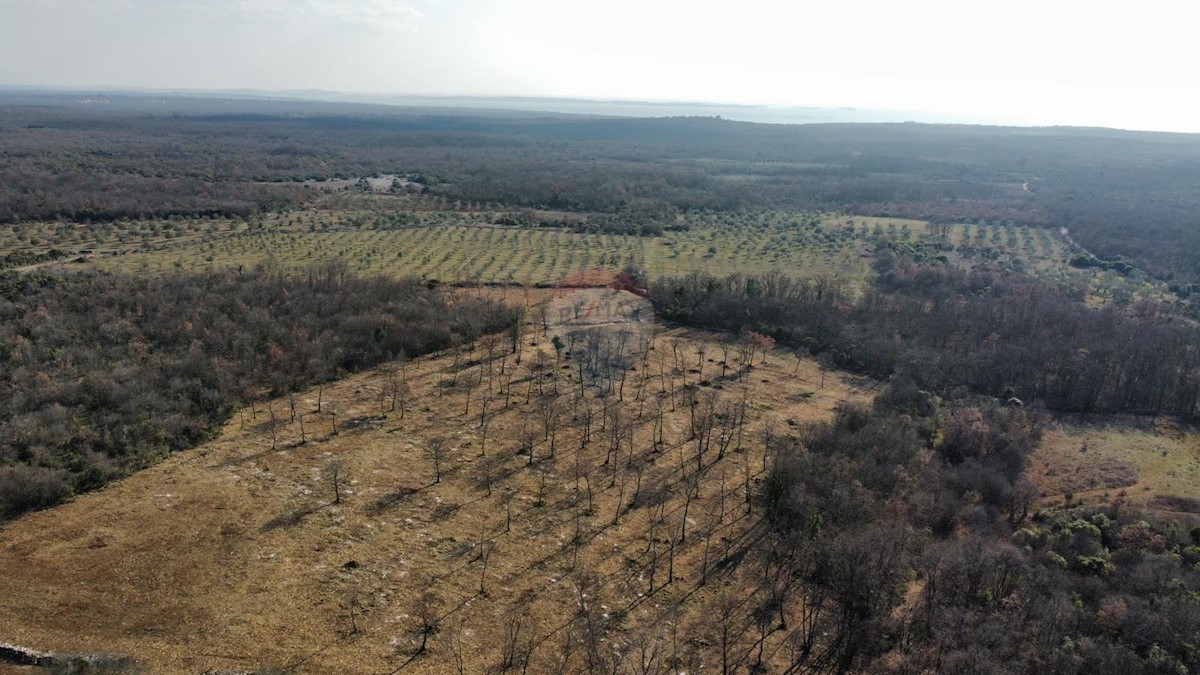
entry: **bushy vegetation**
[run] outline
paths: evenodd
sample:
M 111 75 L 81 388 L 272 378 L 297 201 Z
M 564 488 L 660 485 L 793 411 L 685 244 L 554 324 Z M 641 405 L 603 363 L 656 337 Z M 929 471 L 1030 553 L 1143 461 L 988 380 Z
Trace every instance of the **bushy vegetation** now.
M 399 357 L 421 355 L 504 329 L 517 320 L 512 309 L 489 301 L 466 299 L 453 303 L 416 281 L 357 277 L 336 264 L 291 277 L 266 269 L 244 274 L 226 272 L 152 280 L 100 273 L 57 278 L 9 275 L 4 280 L 0 313 L 0 514 L 9 517 L 28 509 L 44 507 L 145 466 L 173 450 L 190 447 L 211 436 L 238 406 L 268 393 L 278 395 Z
M 58 249 L 51 249 L 43 253 L 17 252 L 11 252 L 0 257 L 0 270 L 5 270 L 24 265 L 34 265 L 40 263 L 58 260 L 65 257 L 65 253 Z
M 798 438 L 782 439 L 762 494 L 772 535 L 767 550 L 777 569 L 777 587 L 787 593 L 788 584 L 798 581 L 805 608 L 800 625 L 790 626 L 796 672 L 936 672 L 1177 673 L 1199 668 L 1196 637 L 1200 632 L 1200 532 L 1135 511 L 1118 501 L 1109 507 L 1029 512 L 1031 492 L 1019 477 L 1027 454 L 1038 438 L 1038 423 L 1022 410 L 969 402 L 947 405 L 893 391 L 881 396 L 874 409 L 844 408 L 835 421 L 806 428 Z M 922 439 L 921 426 L 941 425 L 941 440 Z
M 773 536 L 766 550 L 780 604 L 797 581 L 804 608 L 799 625 L 788 625 L 795 672 L 1096 672 L 1190 672 L 1198 667 L 1196 635 L 1200 633 L 1200 533 L 1178 520 L 1140 512 L 1120 497 L 1103 506 L 1034 509 L 1038 490 L 1022 476 L 1040 436 L 1042 406 L 1061 411 L 1174 413 L 1194 420 L 1200 383 L 1197 327 L 1148 303 L 1131 311 L 1087 307 L 1082 290 L 1044 284 L 1021 274 L 979 266 L 970 270 L 886 254 L 877 263 L 878 279 L 863 292 L 828 278 L 798 280 L 782 275 L 686 276 L 652 283 L 652 298 L 664 316 L 689 324 L 766 336 L 821 356 L 827 362 L 891 381 L 870 409 L 846 405 L 834 422 L 805 427 L 798 436 L 778 438 L 773 467 L 760 492 Z

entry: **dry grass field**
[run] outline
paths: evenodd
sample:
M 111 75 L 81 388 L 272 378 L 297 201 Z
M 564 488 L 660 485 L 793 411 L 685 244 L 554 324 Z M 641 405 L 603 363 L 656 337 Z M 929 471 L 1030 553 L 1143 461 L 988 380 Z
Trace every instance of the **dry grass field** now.
M 780 351 L 750 353 L 715 334 L 656 326 L 634 296 L 599 290 L 562 296 L 532 315 L 516 355 L 505 338 L 376 369 L 294 397 L 265 402 L 239 412 L 217 439 L 64 506 L 26 516 L 0 528 L 0 638 L 54 652 L 124 654 L 147 672 L 255 671 L 396 673 L 573 672 L 619 664 L 636 672 L 719 670 L 722 651 L 744 671 L 760 652 L 769 670 L 787 660 L 785 630 L 759 635 L 749 616 L 757 516 L 747 498 L 764 475 L 766 434 L 785 434 L 797 424 L 828 418 L 841 401 L 870 399 L 871 384 L 832 371 L 823 377 L 817 362 Z M 577 357 L 596 346 L 587 333 L 599 326 L 628 333 L 620 357 L 633 364 L 628 371 L 582 368 Z M 576 358 L 556 354 L 555 335 Z
M 1118 497 L 1134 503 L 1169 512 L 1200 514 L 1200 435 L 1165 418 L 1156 419 L 1115 417 L 1102 423 L 1064 417 L 1049 426 L 1038 449 L 1030 459 L 1029 475 L 1040 488 L 1046 503 L 1062 503 L 1069 495 L 1071 501 L 1087 503 L 1108 502 Z

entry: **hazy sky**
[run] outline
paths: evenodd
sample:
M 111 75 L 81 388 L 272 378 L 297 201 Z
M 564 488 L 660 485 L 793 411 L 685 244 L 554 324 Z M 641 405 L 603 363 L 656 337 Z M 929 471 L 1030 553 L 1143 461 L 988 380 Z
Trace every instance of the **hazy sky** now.
M 825 0 L 821 2 L 664 0 L 81 0 L 0 0 L 0 84 L 113 86 L 204 89 L 316 89 L 365 93 L 525 95 L 859 107 L 963 114 L 968 119 L 1030 124 L 1090 124 L 1131 128 L 1200 131 L 1200 58 L 1193 35 L 1200 13 L 1191 2 L 1148 0 L 1132 3 L 1062 0 Z

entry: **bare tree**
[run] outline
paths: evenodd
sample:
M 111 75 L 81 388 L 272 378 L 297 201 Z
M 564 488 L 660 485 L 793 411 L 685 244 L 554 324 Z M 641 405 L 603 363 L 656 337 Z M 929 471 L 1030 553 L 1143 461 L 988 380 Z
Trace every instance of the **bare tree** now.
M 334 495 L 334 499 L 333 504 L 340 504 L 342 497 L 342 485 L 349 480 L 349 473 L 347 468 L 338 460 L 332 460 L 326 464 L 322 472 L 323 476 L 329 483 Z
M 518 440 L 520 444 L 518 452 L 526 454 L 527 458 L 527 465 L 532 465 L 534 461 L 534 448 L 537 438 L 537 432 L 536 428 L 530 425 L 528 416 L 520 415 L 521 425 L 518 431 Z
M 774 621 L 775 609 L 770 598 L 769 599 L 762 604 L 754 608 L 751 617 L 758 633 L 756 644 L 757 652 L 752 670 L 761 672 L 765 667 L 763 663 L 765 644 L 769 635 L 774 631 L 775 625 Z
M 571 662 L 574 651 L 576 639 L 576 631 L 578 620 L 577 616 L 573 616 L 562 631 L 563 637 L 561 646 L 552 658 L 548 672 L 563 673 L 571 672 Z
M 407 407 L 412 395 L 410 386 L 405 380 L 399 380 L 392 385 L 390 393 L 391 395 L 391 410 L 399 409 L 399 419 L 403 421 Z
M 480 357 L 478 381 L 483 382 L 486 375 L 490 390 L 490 385 L 493 374 L 493 370 L 492 365 L 497 353 L 500 349 L 504 338 L 499 335 L 485 335 L 480 340 L 484 355 Z
M 684 498 L 685 502 L 683 510 L 678 541 L 681 545 L 686 542 L 686 538 L 688 521 L 688 517 L 691 505 L 698 493 L 698 487 L 699 473 L 686 474 L 686 470 L 683 477 L 684 489 Z
M 617 463 L 619 463 L 620 457 L 620 446 L 624 430 L 624 421 L 621 412 L 621 406 L 607 406 L 607 410 L 610 421 L 606 424 L 609 435 L 609 440 L 608 451 L 604 463 L 611 466 L 614 473 L 614 482 Z
M 762 470 L 764 472 L 768 471 L 770 460 L 774 451 L 776 432 L 778 420 L 773 417 L 770 417 L 765 420 L 762 430 L 763 441 Z
M 721 371 L 721 377 L 723 380 L 726 376 L 730 354 L 733 344 L 729 339 L 723 339 L 720 344 L 722 352 Z
M 633 649 L 636 653 L 637 659 L 634 672 L 640 675 L 657 675 L 660 671 L 660 664 L 663 642 L 662 637 L 656 634 L 652 635 L 648 630 L 642 630 L 633 642 Z
M 503 637 L 501 645 L 501 655 L 500 672 L 506 672 L 512 668 L 516 662 L 518 651 L 518 645 L 523 624 L 523 614 L 518 611 L 513 611 L 505 617 L 503 625 Z
M 665 406 L 661 397 L 656 397 L 655 402 L 654 415 L 655 413 L 654 423 L 653 444 L 656 449 L 660 448 L 665 444 L 664 433 L 664 426 Z
M 595 513 L 592 484 L 590 479 L 593 468 L 592 461 L 581 457 L 581 453 L 576 452 L 577 461 L 576 466 L 577 479 L 581 477 L 585 484 L 588 502 L 588 506 L 585 514 L 590 516 Z
M 521 360 L 521 344 L 524 333 L 525 317 L 528 311 L 528 288 L 526 291 L 525 306 L 518 308 L 515 312 L 508 329 L 508 336 L 510 340 L 511 353 L 516 355 L 516 364 L 520 366 Z
M 452 629 L 449 640 L 450 647 L 455 668 L 458 675 L 466 675 L 462 641 L 463 626 L 461 622 L 455 624 Z
M 689 439 L 694 439 L 697 435 L 697 430 L 696 415 L 699 404 L 699 388 L 695 385 L 685 384 L 682 388 L 680 393 L 683 404 L 688 410 L 689 414 L 689 424 L 690 434 Z
M 753 493 L 751 483 L 751 473 L 749 453 L 743 453 L 743 470 L 744 482 L 743 486 L 747 517 L 753 512 Z
M 737 442 L 734 450 L 740 453 L 743 449 L 743 439 L 746 426 L 746 418 L 748 409 L 749 391 L 749 386 L 742 388 L 736 412 L 736 420 L 735 424 L 736 428 Z
M 552 396 L 543 401 L 540 410 L 544 434 L 544 440 L 548 441 L 549 458 L 553 459 L 555 457 L 556 445 L 556 440 L 561 413 L 560 405 L 557 396 Z
M 577 604 L 576 616 L 581 626 L 584 651 L 588 672 L 598 672 L 603 658 L 600 645 L 603 639 L 603 627 L 600 615 L 600 603 L 594 600 L 601 583 L 596 574 L 587 568 L 574 571 Z
M 479 595 L 487 597 L 486 584 L 486 576 L 489 562 L 493 546 L 489 544 L 486 540 L 481 539 L 479 556 L 480 564 Z
M 582 451 L 591 440 L 591 436 L 594 412 L 590 402 L 586 402 L 584 406 L 583 413 L 579 417 L 579 424 L 581 428 L 580 439 L 580 445 L 579 449 Z
M 511 532 L 512 504 L 516 493 L 514 489 L 506 487 L 501 492 L 500 500 L 505 512 L 505 533 Z
M 823 389 L 825 385 L 826 376 L 829 370 L 833 368 L 835 364 L 831 355 L 827 352 L 823 352 L 818 357 L 818 362 L 820 369 L 821 377 L 820 384 L 820 388 Z
M 538 470 L 539 478 L 539 485 L 537 498 L 534 503 L 535 508 L 545 506 L 546 502 L 545 496 L 546 490 L 547 479 L 549 472 L 553 470 L 553 465 L 549 466 L 546 466 Z
M 434 593 L 428 588 L 428 584 L 425 584 L 425 589 L 418 598 L 416 613 L 421 625 L 418 631 L 420 642 L 414 655 L 424 654 L 427 648 L 429 638 L 439 630 L 438 615 L 438 608 L 441 602 Z
M 468 376 L 464 378 L 461 386 L 465 390 L 464 403 L 464 408 L 463 417 L 468 418 L 470 414 L 470 405 L 472 396 L 474 391 L 479 384 L 480 383 Z
M 736 412 L 736 408 L 727 403 L 721 406 L 720 412 L 715 413 L 715 422 L 719 422 L 720 426 L 720 432 L 718 435 L 718 448 L 717 461 L 722 460 L 735 436 L 735 429 L 738 417 Z
M 741 603 L 735 592 L 727 585 L 723 584 L 717 594 L 713 608 L 712 615 L 716 622 L 717 644 L 719 649 L 722 675 L 728 675 L 734 668 L 733 658 L 734 644 L 740 636 L 735 634 L 737 617 L 737 611 Z
M 512 392 L 512 383 L 514 376 L 513 370 L 509 370 L 505 376 L 505 381 L 503 386 L 504 394 L 504 408 L 507 409 L 510 404 Z
M 276 450 L 277 444 L 277 420 L 273 408 L 273 402 L 268 401 L 269 421 L 269 426 L 271 438 L 271 449 L 272 451 Z
M 452 375 L 451 382 L 452 387 L 457 385 L 458 377 L 463 354 L 466 349 L 473 349 L 473 344 L 460 349 L 459 346 L 456 344 L 450 348 L 453 359 L 451 366 Z M 454 336 L 454 340 L 457 344 L 458 337 Z
M 348 626 L 346 633 L 346 637 L 357 636 L 360 632 L 358 620 L 363 611 L 361 597 L 361 588 L 360 584 L 356 583 L 345 592 L 341 600 L 341 608 L 345 613 L 345 619 Z
M 753 506 L 752 475 L 750 456 L 749 452 L 742 453 L 743 473 L 743 486 L 744 498 L 748 516 L 752 513 Z
M 493 481 L 494 477 L 493 473 L 498 465 L 504 461 L 504 455 L 494 454 L 485 457 L 476 462 L 482 475 L 477 477 L 477 485 L 482 486 L 485 490 L 486 496 L 492 496 Z
M 488 413 L 488 408 L 492 400 L 492 394 L 489 392 L 485 392 L 481 405 L 480 421 L 479 425 L 480 433 L 480 456 L 486 456 L 486 447 L 488 428 L 492 418 Z
M 428 439 L 426 447 L 426 453 L 434 465 L 435 473 L 435 478 L 434 483 L 440 483 L 442 475 L 442 462 L 444 461 L 447 448 L 449 443 L 449 439 L 443 436 L 434 436 Z
M 533 307 L 532 314 L 532 322 L 541 329 L 541 334 L 544 338 L 549 334 L 550 320 L 545 303 L 539 303 Z
M 657 536 L 656 532 L 660 514 L 654 509 L 648 509 L 648 528 L 647 537 L 648 543 L 649 563 L 648 594 L 653 594 L 655 590 L 655 582 L 658 565 Z
M 714 512 L 718 509 L 718 505 L 711 505 L 706 520 L 706 527 L 704 533 L 704 545 L 701 563 L 701 578 L 698 584 L 700 586 L 705 586 L 708 580 L 710 555 L 712 538 L 716 536 L 721 525 L 722 521 L 720 516 L 714 518 Z
M 582 526 L 582 519 L 580 511 L 580 492 L 577 478 L 572 503 L 572 518 L 574 525 L 574 530 L 571 542 L 572 550 L 571 569 L 575 568 L 577 564 L 579 551 L 583 543 Z
M 624 498 L 628 472 L 624 471 L 620 471 L 620 485 L 612 522 L 614 526 L 618 524 L 620 516 L 625 509 Z M 614 481 L 618 470 L 614 462 L 613 469 Z
M 543 350 L 537 350 L 526 365 L 529 373 L 529 384 L 526 394 L 526 403 L 530 402 L 533 387 L 536 383 L 538 396 L 544 394 L 544 376 L 549 370 L 553 368 L 553 364 L 549 356 Z

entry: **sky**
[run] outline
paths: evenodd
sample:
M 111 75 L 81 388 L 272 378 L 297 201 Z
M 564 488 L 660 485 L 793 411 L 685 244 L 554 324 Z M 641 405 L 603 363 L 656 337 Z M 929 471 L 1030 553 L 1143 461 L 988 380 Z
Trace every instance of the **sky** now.
M 372 94 L 540 96 L 860 108 L 934 113 L 965 121 L 1016 124 L 1068 124 L 1200 132 L 1200 59 L 1192 40 L 1200 9 L 1185 1 L 951 0 L 773 0 L 277 0 L 0 0 L 0 84 L 206 90 L 312 90 Z

